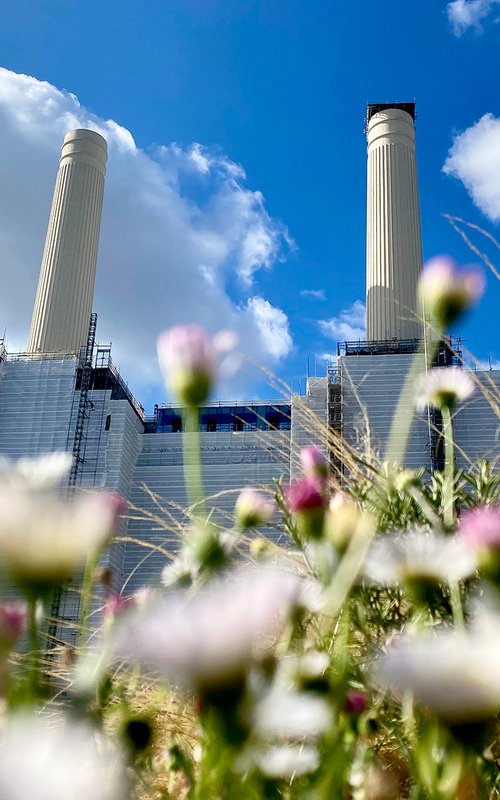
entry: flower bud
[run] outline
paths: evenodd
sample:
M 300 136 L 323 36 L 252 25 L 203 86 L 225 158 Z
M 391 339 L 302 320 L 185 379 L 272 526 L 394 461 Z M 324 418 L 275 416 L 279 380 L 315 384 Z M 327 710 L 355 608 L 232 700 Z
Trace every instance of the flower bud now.
M 183 405 L 191 408 L 201 405 L 207 398 L 215 380 L 217 368 L 217 352 L 212 340 L 203 328 L 196 324 L 172 327 L 158 338 L 158 356 L 160 367 L 170 389 L 178 398 Z
M 445 257 L 438 257 L 428 263 L 420 279 L 420 292 L 421 300 L 425 312 L 440 328 L 444 329 L 455 321 L 480 298 L 484 290 L 484 278 L 479 272 L 470 270 L 459 272 L 452 260 Z
M 314 479 L 318 479 L 322 482 L 325 481 L 328 476 L 328 465 L 325 457 L 321 450 L 315 445 L 311 445 L 302 448 L 300 452 L 300 458 L 304 474 L 307 478 Z
M 274 511 L 274 506 L 268 497 L 262 493 L 251 487 L 246 487 L 241 492 L 237 500 L 235 507 L 235 515 L 238 526 L 243 530 L 255 528 L 270 521 Z
M 326 517 L 326 535 L 333 544 L 340 555 L 344 554 L 350 543 L 353 537 L 358 531 L 366 530 L 367 535 L 373 526 L 373 522 L 366 513 L 362 512 L 353 500 L 346 494 L 342 492 L 337 492 L 331 499 Z
M 317 539 L 322 537 L 325 512 L 325 500 L 319 490 L 317 480 L 305 478 L 291 484 L 285 492 L 285 497 L 288 508 L 294 517 L 299 531 L 308 539 Z

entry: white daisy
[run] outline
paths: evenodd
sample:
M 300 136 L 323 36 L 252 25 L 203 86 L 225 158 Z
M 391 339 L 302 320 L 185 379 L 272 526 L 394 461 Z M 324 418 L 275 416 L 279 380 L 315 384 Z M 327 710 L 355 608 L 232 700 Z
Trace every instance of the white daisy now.
M 293 608 L 300 603 L 301 579 L 294 574 L 271 568 L 254 569 L 241 567 L 227 574 L 224 578 L 214 579 L 196 594 L 191 591 L 177 592 L 162 600 L 152 602 L 138 612 L 130 623 L 123 626 L 116 643 L 117 655 L 142 663 L 174 684 L 200 691 L 221 686 L 241 677 L 250 663 L 265 654 L 278 638 Z
M 443 720 L 453 724 L 481 721 L 496 715 L 500 708 L 500 626 L 497 621 L 495 637 L 490 626 L 483 630 L 476 628 L 464 633 L 449 629 L 425 633 L 393 641 L 387 655 L 378 661 L 375 671 L 378 681 L 385 687 L 399 694 L 410 692 L 417 703 L 433 711 Z
M 71 722 L 58 717 L 43 717 L 31 718 L 27 714 L 7 718 L 0 730 L 0 797 L 4 800 L 68 800 L 121 800 L 129 796 L 124 761 L 116 748 L 110 741 L 86 724 Z
M 406 533 L 382 534 L 370 546 L 363 569 L 364 575 L 372 581 L 385 586 L 394 586 L 403 584 L 407 581 L 421 579 L 449 583 L 467 578 L 475 572 L 477 564 L 473 553 L 459 537 L 436 534 L 423 530 L 416 530 Z
M 451 409 L 455 406 L 457 402 L 462 402 L 470 397 L 475 392 L 475 384 L 467 371 L 457 367 L 441 367 L 432 369 L 422 376 L 416 387 L 416 402 L 417 410 L 421 411 L 430 406 L 440 409 L 446 408 Z

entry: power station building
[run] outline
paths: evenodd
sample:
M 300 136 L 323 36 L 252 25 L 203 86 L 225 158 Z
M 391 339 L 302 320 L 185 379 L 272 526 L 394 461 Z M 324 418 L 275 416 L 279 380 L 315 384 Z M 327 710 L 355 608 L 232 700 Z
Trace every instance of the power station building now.
M 0 454 L 15 458 L 68 449 L 75 456 L 69 486 L 102 487 L 119 492 L 131 505 L 120 541 L 114 544 L 109 560 L 119 588 L 128 593 L 157 578 L 176 545 L 181 524 L 186 521 L 180 409 L 173 406 L 156 407 L 153 418 L 147 418 L 112 363 L 110 349 L 96 345 L 96 315 L 91 314 L 107 153 L 106 141 L 92 130 L 70 131 L 64 139 L 26 353 L 12 355 L 0 349 Z M 383 455 L 398 396 L 411 363 L 420 347 L 423 334 L 417 303 L 417 282 L 423 265 L 415 150 L 414 103 L 368 105 L 367 282 L 367 341 L 340 343 L 337 363 L 324 378 L 308 379 L 306 396 L 269 404 L 213 403 L 201 409 L 200 421 L 202 458 L 209 501 L 222 521 L 230 522 L 237 492 L 243 485 L 272 485 L 277 478 L 287 480 L 296 473 L 300 446 L 318 440 L 318 424 L 341 435 L 350 446 Z M 481 455 L 494 460 L 500 455 L 499 420 L 487 393 L 478 393 L 455 417 L 459 467 Z M 431 469 L 441 466 L 439 424 L 427 414 L 415 418 L 406 459 L 407 466 Z M 439 363 L 461 365 L 461 353 L 443 344 L 438 356 Z M 493 395 L 500 387 L 500 372 L 476 373 Z M 70 605 L 61 611 L 70 618 L 76 610 Z

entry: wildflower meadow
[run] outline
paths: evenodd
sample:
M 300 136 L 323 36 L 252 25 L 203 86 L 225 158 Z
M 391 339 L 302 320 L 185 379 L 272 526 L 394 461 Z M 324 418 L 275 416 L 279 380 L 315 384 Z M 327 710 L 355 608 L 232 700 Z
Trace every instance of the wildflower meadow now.
M 112 592 L 104 554 L 128 509 L 114 494 L 64 490 L 72 459 L 64 452 L 0 465 L 0 570 L 17 591 L 0 602 L 0 800 L 270 800 L 274 798 L 316 800 L 487 800 L 500 797 L 500 474 L 484 459 L 461 472 L 455 466 L 453 425 L 455 409 L 481 388 L 467 368 L 433 368 L 434 356 L 450 325 L 480 299 L 483 278 L 440 258 L 427 266 L 421 282 L 422 310 L 428 329 L 424 360 L 416 358 L 401 394 L 417 408 L 437 407 L 443 418 L 444 470 L 431 474 L 403 466 L 412 420 L 398 407 L 385 453 L 380 458 L 344 448 L 343 470 L 334 473 L 330 466 L 331 434 L 317 421 L 310 444 L 301 450 L 301 477 L 269 487 L 242 487 L 230 522 L 222 529 L 207 509 L 200 453 L 192 445 L 184 464 L 189 518 L 174 559 L 165 561 L 161 589 L 146 586 L 133 596 Z M 235 345 L 229 331 L 212 338 L 197 324 L 169 330 L 158 339 L 158 358 L 167 383 L 184 409 L 184 431 L 198 431 L 198 410 L 216 383 L 220 355 Z M 53 646 L 54 598 L 71 583 L 80 598 L 78 646 Z

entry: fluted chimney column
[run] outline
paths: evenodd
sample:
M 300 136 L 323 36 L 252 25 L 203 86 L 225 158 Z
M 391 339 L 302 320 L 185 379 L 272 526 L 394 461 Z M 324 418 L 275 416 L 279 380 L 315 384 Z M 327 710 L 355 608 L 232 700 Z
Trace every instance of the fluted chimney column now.
M 417 283 L 422 267 L 422 247 L 415 148 L 414 103 L 368 107 L 367 139 L 368 143 L 367 220 L 367 277 L 366 288 L 367 340 L 408 339 L 420 337 L 422 333 L 417 302 Z
M 107 147 L 105 139 L 93 130 L 79 129 L 67 133 L 63 143 L 52 203 L 27 349 L 31 353 L 78 352 L 86 343 L 90 317 L 92 309 L 102 208 Z

